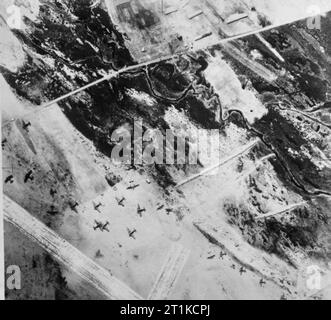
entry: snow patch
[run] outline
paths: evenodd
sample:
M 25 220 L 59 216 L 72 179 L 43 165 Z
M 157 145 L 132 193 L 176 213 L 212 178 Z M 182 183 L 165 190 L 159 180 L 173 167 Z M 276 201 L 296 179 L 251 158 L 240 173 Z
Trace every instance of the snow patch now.
M 125 91 L 131 98 L 135 100 L 139 103 L 146 105 L 150 107 L 155 106 L 157 103 L 157 101 L 146 93 L 144 92 L 138 91 L 134 89 L 129 89 Z
M 235 72 L 228 63 L 223 60 L 219 55 L 215 58 L 210 58 L 209 65 L 205 72 L 205 76 L 208 82 L 212 84 L 220 99 L 223 110 L 237 110 L 241 111 L 250 124 L 254 123 L 258 119 L 260 119 L 267 114 L 267 110 L 257 98 L 257 93 L 252 90 L 254 89 L 243 89 L 241 82 Z
M 2 0 L 0 4 L 0 13 L 6 20 L 10 18 L 11 14 L 15 11 L 11 8 L 17 7 L 19 10 L 14 12 L 19 14 L 18 17 L 20 20 L 18 24 L 14 27 L 23 30 L 27 27 L 24 22 L 24 18 L 28 18 L 29 20 L 36 21 L 39 15 L 39 10 L 41 5 L 39 0 Z
M 0 40 L 0 66 L 4 67 L 12 72 L 17 72 L 20 67 L 24 64 L 25 58 L 25 54 L 21 45 L 17 38 L 14 35 L 4 23 L 2 26 L 0 21 L 0 31 L 1 35 Z

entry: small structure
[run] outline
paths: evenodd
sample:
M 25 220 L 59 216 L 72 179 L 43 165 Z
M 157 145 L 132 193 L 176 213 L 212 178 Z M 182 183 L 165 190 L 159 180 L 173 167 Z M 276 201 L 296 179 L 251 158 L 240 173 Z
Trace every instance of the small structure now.
M 189 20 L 195 19 L 194 18 L 199 16 L 203 14 L 203 11 L 199 10 L 200 11 L 195 12 L 188 17 Z
M 195 37 L 195 41 L 199 41 L 211 36 L 212 36 L 212 32 L 208 32 L 204 34 L 200 36 L 199 35 L 196 39 Z
M 234 14 L 228 17 L 225 21 L 226 24 L 231 24 L 247 18 L 248 18 L 248 14 L 244 13 L 238 13 Z

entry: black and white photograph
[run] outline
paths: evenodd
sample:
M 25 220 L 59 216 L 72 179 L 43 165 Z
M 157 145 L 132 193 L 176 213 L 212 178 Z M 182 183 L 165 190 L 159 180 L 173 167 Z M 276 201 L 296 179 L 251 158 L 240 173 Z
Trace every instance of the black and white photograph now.
M 0 76 L 2 195 L 0 219 L 0 299 L 9 301 L 100 300 L 125 301 L 113 314 L 152 317 L 159 314 L 212 317 L 211 301 L 238 300 L 331 300 L 331 0 L 0 0 Z M 161 310 L 153 305 L 153 301 L 164 301 L 165 307 Z

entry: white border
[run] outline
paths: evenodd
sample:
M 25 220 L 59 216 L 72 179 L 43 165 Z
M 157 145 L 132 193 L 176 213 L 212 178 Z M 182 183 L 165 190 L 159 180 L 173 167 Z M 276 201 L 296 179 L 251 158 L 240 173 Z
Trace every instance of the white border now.
M 1 184 L 0 182 L 0 192 L 1 196 L 0 207 L 0 300 L 5 300 L 5 275 L 4 277 L 5 271 L 4 250 L 4 242 L 3 213 L 3 186 L 2 181 L 3 183 L 2 174 L 2 168 L 0 171 Z M 2 149 L 1 147 L 0 154 L 0 159 L 1 169 L 2 167 Z M 0 123 L 2 123 L 2 116 L 0 111 Z M 2 131 L 1 129 L 0 136 L 1 142 L 2 140 Z

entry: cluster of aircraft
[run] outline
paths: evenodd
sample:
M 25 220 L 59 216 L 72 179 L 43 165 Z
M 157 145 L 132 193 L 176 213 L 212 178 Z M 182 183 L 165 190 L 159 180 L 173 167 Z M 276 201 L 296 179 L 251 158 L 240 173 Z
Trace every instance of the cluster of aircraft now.
M 32 182 L 34 179 L 32 170 L 31 170 L 27 172 L 24 178 L 24 183 L 28 183 L 30 181 Z M 22 127 L 25 131 L 29 132 L 29 127 L 32 127 L 31 122 L 28 122 L 22 121 Z M 9 184 L 7 183 L 13 184 L 14 182 L 14 175 L 12 174 L 5 178 L 5 184 Z M 8 142 L 8 140 L 7 139 L 3 139 L 2 142 L 2 148 L 4 148 Z
M 33 172 L 31 169 L 29 172 L 27 172 L 24 178 L 24 183 L 28 183 L 30 181 L 34 181 Z M 14 175 L 12 174 L 8 176 L 7 176 L 5 180 L 5 184 L 9 184 L 7 183 L 13 184 L 14 182 Z
M 95 220 L 95 226 L 93 227 L 94 231 L 98 230 L 98 229 L 102 232 L 106 231 L 109 232 L 110 232 L 108 228 L 108 226 L 111 224 L 107 221 L 106 223 L 103 223 L 99 221 Z
M 94 228 L 93 226 L 94 231 L 99 230 L 102 232 L 110 232 L 109 227 L 111 222 L 107 221 L 104 223 L 100 221 L 95 220 L 94 223 Z M 33 171 L 31 170 L 26 173 L 24 179 L 24 183 L 28 183 L 30 181 L 34 181 Z M 53 216 L 59 214 L 59 212 L 53 204 L 47 212 L 47 213 Z M 28 122 L 22 121 L 22 129 L 28 132 L 32 125 L 30 121 Z M 135 234 L 136 236 L 137 230 L 136 229 L 132 229 L 127 228 L 127 231 L 130 238 L 136 239 Z M 71 210 L 77 213 L 77 208 L 80 204 L 76 201 L 74 202 L 70 202 L 69 205 Z M 120 198 L 122 199 L 116 198 L 116 200 L 119 206 L 125 207 L 126 197 Z M 14 175 L 9 175 L 5 180 L 5 184 L 11 183 L 10 184 L 14 183 Z M 141 207 L 138 203 L 137 214 L 141 217 L 144 212 L 146 212 L 146 209 Z M 139 184 L 131 184 L 134 181 L 131 181 L 129 187 L 127 187 L 127 190 L 134 190 L 140 186 Z M 98 204 L 94 203 L 94 210 L 100 212 L 100 208 L 104 205 L 100 202 Z M 50 188 L 50 195 L 54 198 L 58 192 L 54 188 Z M 8 142 L 5 138 L 2 142 L 2 148 L 4 148 Z M 158 212 L 163 209 L 165 205 L 162 205 L 157 208 Z M 172 209 L 168 209 L 167 212 L 170 213 Z M 97 256 L 102 256 L 100 251 Z
M 95 219 L 93 227 L 94 231 L 99 230 L 102 232 L 110 232 L 109 228 L 110 224 L 110 221 L 102 222 Z M 25 174 L 24 183 L 28 183 L 30 181 L 34 181 L 33 173 L 32 169 Z M 137 229 L 133 229 L 127 228 L 127 232 L 130 238 L 135 240 L 136 238 Z M 53 216 L 59 214 L 59 212 L 53 204 L 47 212 L 47 213 Z M 74 202 L 70 202 L 69 206 L 72 211 L 78 212 L 77 208 L 80 204 L 76 201 Z M 122 199 L 116 198 L 117 204 L 120 206 L 125 207 L 126 197 L 120 198 Z M 146 212 L 146 209 L 141 207 L 139 203 L 137 209 L 137 214 L 141 217 L 144 212 Z M 5 180 L 5 184 L 11 183 L 10 184 L 14 183 L 14 175 L 9 175 Z M 28 132 L 31 126 L 31 122 L 23 122 L 22 128 Z M 100 202 L 98 203 L 93 203 L 94 207 L 94 210 L 100 212 L 100 208 L 104 205 Z M 139 184 L 135 184 L 129 186 L 126 190 L 134 190 L 140 186 Z M 50 194 L 53 198 L 57 194 L 57 190 L 50 188 Z M 245 268 L 241 267 L 239 271 L 241 276 L 242 275 L 247 272 Z M 96 257 L 99 258 L 104 257 L 99 249 L 96 254 Z M 164 209 L 165 205 L 161 204 L 157 207 L 157 211 Z M 221 250 L 220 257 L 222 260 L 227 254 Z M 2 142 L 2 148 L 4 148 L 8 141 L 5 138 Z M 262 288 L 266 283 L 262 278 L 259 283 Z M 169 215 L 173 210 L 169 208 L 165 210 Z

